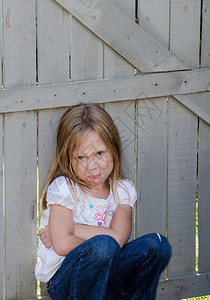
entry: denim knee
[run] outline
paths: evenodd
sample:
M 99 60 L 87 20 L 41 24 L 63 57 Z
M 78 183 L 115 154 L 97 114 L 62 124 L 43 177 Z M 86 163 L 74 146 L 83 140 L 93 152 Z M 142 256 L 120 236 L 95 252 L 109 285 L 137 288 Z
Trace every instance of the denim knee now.
M 171 247 L 169 243 L 166 238 L 158 233 L 151 233 L 153 234 L 149 234 L 151 240 L 150 241 L 151 244 L 150 245 L 155 253 L 159 261 L 161 261 L 165 264 L 167 264 L 171 256 Z
M 100 263 L 104 262 L 104 263 L 108 262 L 114 258 L 116 259 L 116 257 L 120 256 L 120 247 L 116 240 L 110 236 L 106 235 L 98 235 L 91 239 L 91 246 L 89 249 L 89 250 L 94 257 L 97 257 L 97 259 L 99 262 Z

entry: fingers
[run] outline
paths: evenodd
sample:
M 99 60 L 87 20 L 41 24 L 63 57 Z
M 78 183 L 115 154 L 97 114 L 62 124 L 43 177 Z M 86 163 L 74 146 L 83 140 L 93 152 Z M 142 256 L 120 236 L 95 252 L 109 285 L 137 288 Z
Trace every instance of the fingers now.
M 51 248 L 52 244 L 50 240 L 45 240 L 41 242 L 45 245 L 46 248 Z
M 39 232 L 39 237 L 42 242 L 46 248 L 50 248 L 52 245 L 51 241 L 50 240 L 49 230 L 49 226 L 45 226 L 45 227 L 40 229 Z
M 39 236 L 42 241 L 42 237 L 45 233 L 45 228 L 43 228 L 39 230 Z
M 41 240 L 43 244 L 44 244 L 46 248 L 50 248 L 52 245 L 52 244 L 49 238 L 47 237 L 43 237 Z

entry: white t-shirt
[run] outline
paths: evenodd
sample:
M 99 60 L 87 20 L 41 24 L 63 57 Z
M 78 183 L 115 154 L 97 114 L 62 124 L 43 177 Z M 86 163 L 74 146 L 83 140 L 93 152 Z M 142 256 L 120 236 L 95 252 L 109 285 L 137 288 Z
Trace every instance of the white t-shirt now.
M 127 180 L 117 180 L 117 192 L 114 198 L 113 192 L 110 189 L 110 194 L 107 199 L 101 199 L 94 197 L 88 193 L 83 191 L 78 185 L 70 185 L 63 175 L 54 180 L 48 188 L 46 202 L 47 200 L 47 209 L 44 211 L 45 217 L 41 217 L 40 222 L 40 228 L 44 227 L 48 224 L 50 209 L 50 204 L 57 204 L 65 207 L 73 211 L 73 219 L 75 224 L 76 223 L 97 226 L 109 227 L 117 205 L 122 204 L 131 206 L 132 209 L 138 197 L 135 188 L 131 182 Z M 48 250 L 42 243 L 39 239 L 38 260 L 35 269 L 35 275 L 38 281 L 48 282 L 50 279 L 60 267 L 65 257 L 57 255 L 52 247 Z

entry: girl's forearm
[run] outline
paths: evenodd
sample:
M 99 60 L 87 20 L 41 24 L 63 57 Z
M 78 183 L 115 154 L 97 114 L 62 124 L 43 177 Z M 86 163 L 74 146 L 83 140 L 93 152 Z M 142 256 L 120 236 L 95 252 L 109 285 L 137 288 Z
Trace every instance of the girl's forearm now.
M 125 243 L 127 241 L 121 240 L 120 235 L 117 231 L 111 228 L 101 227 L 94 226 L 88 225 L 79 224 L 75 224 L 74 227 L 74 235 L 82 239 L 87 240 L 97 235 L 107 235 L 111 236 L 117 241 L 121 248 Z
M 67 234 L 61 239 L 54 241 L 53 246 L 51 241 L 50 234 L 49 225 L 46 225 L 45 227 L 39 230 L 39 236 L 42 243 L 46 248 L 50 248 L 52 246 L 57 254 L 60 255 L 65 256 L 69 254 L 72 250 L 84 242 L 85 242 L 85 240 L 79 237 L 69 233 Z
M 65 256 L 69 254 L 72 250 L 84 242 L 85 242 L 85 240 L 77 236 L 70 234 L 64 238 L 59 240 L 59 243 L 54 243 L 53 247 L 55 251 L 58 255 Z

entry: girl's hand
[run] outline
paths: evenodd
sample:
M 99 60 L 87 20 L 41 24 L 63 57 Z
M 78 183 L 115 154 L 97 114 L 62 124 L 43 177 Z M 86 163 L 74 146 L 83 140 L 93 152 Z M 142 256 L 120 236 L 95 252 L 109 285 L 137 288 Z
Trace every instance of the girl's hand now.
M 52 245 L 50 238 L 49 227 L 48 225 L 39 230 L 39 237 L 42 242 L 46 248 L 50 248 Z

